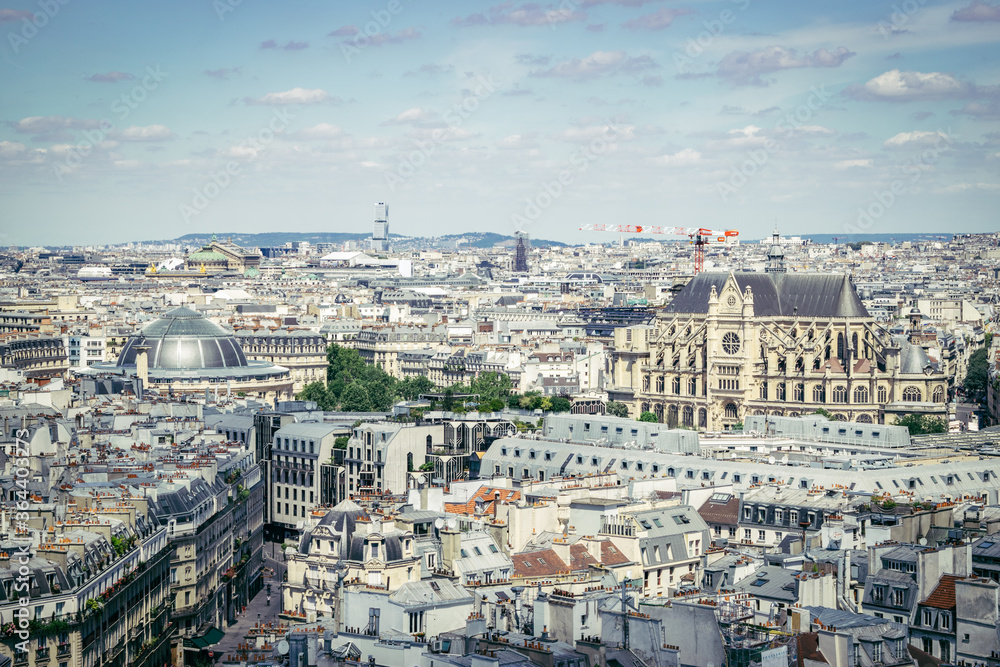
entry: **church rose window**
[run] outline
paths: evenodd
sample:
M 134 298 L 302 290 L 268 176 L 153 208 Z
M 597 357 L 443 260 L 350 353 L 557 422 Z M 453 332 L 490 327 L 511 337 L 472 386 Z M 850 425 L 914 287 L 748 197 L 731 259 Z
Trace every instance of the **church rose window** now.
M 740 337 L 735 333 L 729 332 L 724 335 L 722 343 L 723 345 L 723 350 L 728 354 L 736 354 L 740 348 Z

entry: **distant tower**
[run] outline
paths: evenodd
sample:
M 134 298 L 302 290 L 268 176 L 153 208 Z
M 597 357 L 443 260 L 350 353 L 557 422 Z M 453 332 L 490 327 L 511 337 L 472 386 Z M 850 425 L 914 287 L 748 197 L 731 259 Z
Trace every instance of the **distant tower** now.
M 372 247 L 374 251 L 389 251 L 389 233 L 388 210 L 388 205 L 384 203 L 380 202 L 375 205 L 375 216 L 372 239 Z
M 513 270 L 516 272 L 528 272 L 527 251 L 524 236 L 519 236 L 517 242 L 515 249 Z
M 766 273 L 776 273 L 781 274 L 787 272 L 784 264 L 785 254 L 781 245 L 779 231 L 775 229 L 772 236 L 772 244 L 767 255 L 768 260 L 765 270 Z

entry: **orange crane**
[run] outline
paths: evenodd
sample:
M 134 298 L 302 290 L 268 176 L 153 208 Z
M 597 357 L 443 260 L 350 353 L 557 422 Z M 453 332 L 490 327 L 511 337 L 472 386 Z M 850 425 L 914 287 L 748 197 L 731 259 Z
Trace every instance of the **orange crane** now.
M 686 236 L 690 238 L 695 246 L 695 262 L 694 271 L 696 275 L 704 270 L 704 254 L 705 246 L 714 241 L 724 243 L 730 237 L 737 237 L 740 233 L 736 230 L 730 230 L 720 231 L 703 228 L 663 226 L 588 224 L 580 227 L 580 231 L 602 231 L 624 233 L 644 233 Z

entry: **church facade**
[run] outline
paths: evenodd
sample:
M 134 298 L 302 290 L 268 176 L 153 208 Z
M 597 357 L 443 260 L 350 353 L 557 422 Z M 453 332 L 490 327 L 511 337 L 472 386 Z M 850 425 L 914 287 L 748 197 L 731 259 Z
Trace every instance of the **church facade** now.
M 616 329 L 612 365 L 613 385 L 608 398 L 628 403 L 633 417 L 651 411 L 664 424 L 716 431 L 732 428 L 748 415 L 801 416 L 824 408 L 836 420 L 889 424 L 909 412 L 947 416 L 948 379 L 918 346 L 901 337 L 893 337 L 869 315 L 847 275 L 785 274 L 779 245 L 772 246 L 767 273 L 703 273 L 695 276 L 649 326 Z

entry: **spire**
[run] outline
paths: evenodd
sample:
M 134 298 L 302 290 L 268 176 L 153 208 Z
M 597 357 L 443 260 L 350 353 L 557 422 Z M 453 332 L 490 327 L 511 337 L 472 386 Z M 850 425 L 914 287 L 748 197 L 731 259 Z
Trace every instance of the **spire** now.
M 772 243 L 767 255 L 767 260 L 766 273 L 773 273 L 782 274 L 786 272 L 784 261 L 785 256 L 780 239 L 780 234 L 775 226 L 772 237 Z

